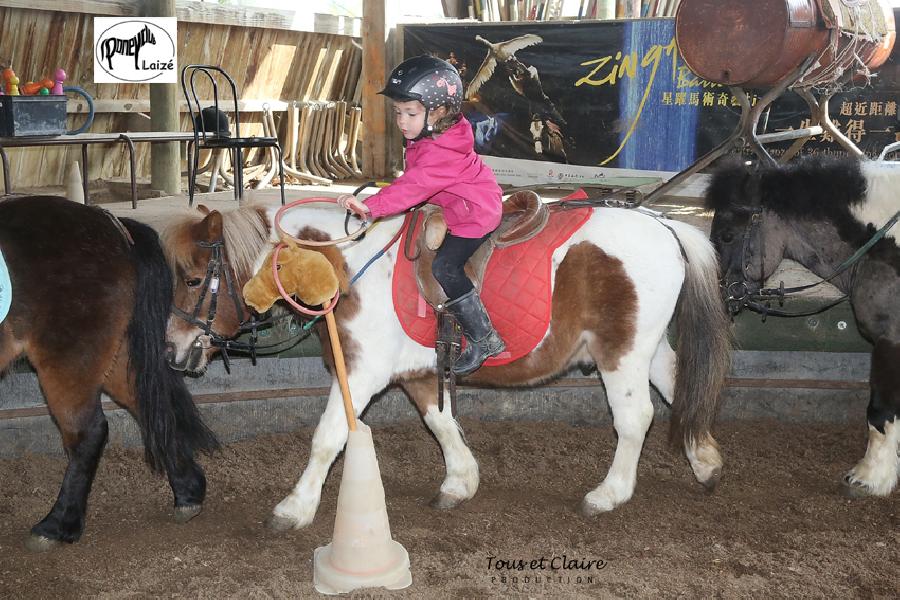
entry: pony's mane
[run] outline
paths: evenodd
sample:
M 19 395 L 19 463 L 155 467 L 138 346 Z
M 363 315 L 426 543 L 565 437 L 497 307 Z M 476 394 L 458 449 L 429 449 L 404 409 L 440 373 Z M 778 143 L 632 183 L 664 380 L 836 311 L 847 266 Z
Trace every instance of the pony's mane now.
M 715 173 L 706 192 L 706 206 L 710 209 L 745 209 L 758 204 L 787 218 L 822 219 L 850 218 L 850 208 L 865 201 L 867 184 L 858 160 L 811 157 L 804 157 L 782 166 L 754 169 L 740 162 L 727 164 Z
M 256 259 L 269 241 L 269 227 L 264 214 L 264 207 L 249 205 L 232 210 L 220 212 L 223 223 L 223 235 L 228 255 L 228 259 L 234 269 L 236 277 L 242 282 L 253 276 Z M 190 257 L 193 240 L 189 229 L 204 219 L 204 214 L 196 211 L 175 216 L 163 234 L 163 242 L 171 265 L 186 268 L 191 265 Z

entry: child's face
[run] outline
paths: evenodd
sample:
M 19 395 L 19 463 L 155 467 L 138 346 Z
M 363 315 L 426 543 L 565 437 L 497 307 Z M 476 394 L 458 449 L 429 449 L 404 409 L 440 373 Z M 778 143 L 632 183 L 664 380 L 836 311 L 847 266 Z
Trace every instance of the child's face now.
M 416 100 L 402 102 L 400 101 L 394 101 L 393 106 L 396 123 L 404 138 L 410 140 L 416 138 L 422 130 L 425 124 L 425 108 L 423 104 Z
M 393 108 L 397 125 L 405 139 L 411 140 L 418 137 L 425 125 L 425 108 L 423 104 L 415 99 L 411 101 L 393 101 Z M 432 125 L 446 113 L 445 107 L 439 107 L 428 112 L 428 122 Z

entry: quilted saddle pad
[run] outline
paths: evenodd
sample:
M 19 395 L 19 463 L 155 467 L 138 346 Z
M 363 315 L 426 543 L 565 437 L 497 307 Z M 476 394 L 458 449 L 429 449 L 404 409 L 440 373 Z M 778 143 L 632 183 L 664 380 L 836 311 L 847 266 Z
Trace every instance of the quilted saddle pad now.
M 544 337 L 549 326 L 551 315 L 551 254 L 583 225 L 591 215 L 591 208 L 580 208 L 551 213 L 548 223 L 540 233 L 529 241 L 504 248 L 494 250 L 486 269 L 480 295 L 498 333 L 505 341 L 507 348 L 505 352 L 486 361 L 485 366 L 495 366 L 509 363 L 531 352 Z M 400 252 L 395 266 L 392 283 L 393 301 L 396 313 L 406 334 L 424 347 L 435 347 L 437 320 L 433 309 L 420 294 L 416 283 L 414 265 Z M 417 227 L 412 233 L 414 245 L 421 228 Z M 410 231 L 406 230 L 400 243 L 402 248 Z

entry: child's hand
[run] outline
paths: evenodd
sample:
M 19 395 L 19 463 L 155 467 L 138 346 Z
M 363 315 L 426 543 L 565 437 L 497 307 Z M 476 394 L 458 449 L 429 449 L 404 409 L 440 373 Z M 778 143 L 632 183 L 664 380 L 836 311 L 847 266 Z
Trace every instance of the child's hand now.
M 354 196 L 350 194 L 343 194 L 337 197 L 337 201 L 338 205 L 347 210 L 351 211 L 358 216 L 365 219 L 370 212 L 368 207 Z

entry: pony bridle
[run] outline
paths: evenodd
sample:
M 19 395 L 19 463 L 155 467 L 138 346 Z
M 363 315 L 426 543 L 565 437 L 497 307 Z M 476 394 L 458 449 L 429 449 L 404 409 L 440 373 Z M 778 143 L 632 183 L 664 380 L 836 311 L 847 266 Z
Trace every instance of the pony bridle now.
M 815 315 L 825 311 L 848 299 L 850 295 L 846 294 L 815 309 L 801 312 L 787 312 L 771 307 L 771 300 L 778 299 L 779 306 L 783 306 L 785 298 L 833 280 L 849 269 L 854 268 L 860 259 L 900 221 L 900 211 L 898 211 L 859 248 L 848 258 L 835 268 L 831 274 L 812 283 L 794 287 L 785 288 L 783 280 L 777 288 L 761 288 L 765 276 L 765 247 L 762 224 L 763 214 L 761 205 L 754 208 L 744 234 L 741 259 L 741 280 L 723 284 L 726 305 L 731 315 L 737 315 L 744 307 L 762 315 L 764 320 L 769 315 L 784 317 L 803 317 Z M 755 282 L 749 275 L 751 264 L 749 249 L 753 236 L 754 229 L 758 229 L 760 264 L 759 289 L 754 293 L 750 293 L 750 284 Z
M 724 299 L 729 312 L 733 316 L 737 315 L 745 307 L 755 311 L 759 304 L 758 300 L 767 300 L 771 298 L 770 291 L 761 289 L 755 293 L 750 292 L 751 285 L 757 281 L 762 282 L 765 278 L 765 246 L 763 238 L 762 219 L 762 207 L 758 206 L 753 209 L 743 235 L 740 260 L 741 268 L 741 279 L 729 283 L 723 280 Z M 760 253 L 759 277 L 756 281 L 749 275 L 752 264 L 750 249 L 754 234 L 755 230 L 759 239 Z M 783 282 L 780 287 L 782 291 L 780 301 L 783 301 Z
M 845 300 L 845 296 L 810 311 L 788 312 L 772 307 L 772 301 L 777 300 L 779 307 L 784 306 L 785 299 L 789 296 L 816 286 L 829 280 L 838 274 L 811 284 L 786 289 L 782 280 L 777 288 L 763 288 L 762 284 L 766 277 L 765 270 L 766 260 L 763 221 L 763 209 L 761 205 L 755 205 L 752 209 L 743 237 L 740 261 L 741 265 L 741 280 L 723 284 L 724 299 L 728 311 L 732 318 L 738 314 L 745 308 L 762 316 L 764 322 L 769 314 L 780 317 L 804 317 L 819 314 Z M 755 279 L 751 277 L 752 255 L 750 250 L 755 231 L 759 246 L 759 276 Z M 750 293 L 751 285 L 758 282 L 759 288 L 756 292 Z
M 231 349 L 251 352 L 251 357 L 255 359 L 256 341 L 256 331 L 259 326 L 270 323 L 271 319 L 257 320 L 253 314 L 244 310 L 244 305 L 237 291 L 231 266 L 226 260 L 223 239 L 211 242 L 200 241 L 196 242 L 200 247 L 211 249 L 211 257 L 207 265 L 206 274 L 200 286 L 200 295 L 192 311 L 189 313 L 172 304 L 172 312 L 178 317 L 199 328 L 203 333 L 194 340 L 189 355 L 202 352 L 208 347 L 216 347 L 221 349 L 226 369 L 230 370 L 227 350 Z M 217 313 L 219 297 L 222 290 L 221 283 L 224 277 L 225 290 L 235 308 L 235 313 L 239 319 L 239 331 L 234 337 L 248 331 L 252 333 L 249 343 L 235 341 L 215 330 L 213 326 Z M 210 298 L 205 320 L 200 317 L 201 310 L 208 294 Z M 171 364 L 173 368 L 183 368 L 183 364 Z M 208 339 L 208 346 L 204 346 L 204 338 Z

